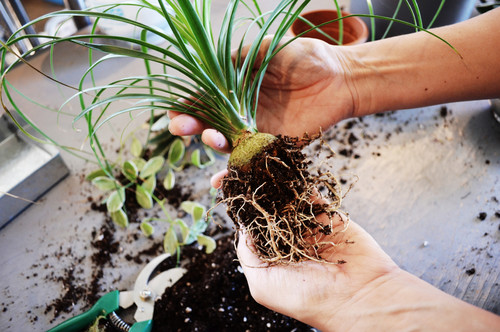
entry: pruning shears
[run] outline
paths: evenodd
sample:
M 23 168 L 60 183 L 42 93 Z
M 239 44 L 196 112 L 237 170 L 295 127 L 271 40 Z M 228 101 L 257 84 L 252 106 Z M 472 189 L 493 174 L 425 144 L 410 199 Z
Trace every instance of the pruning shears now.
M 133 290 L 127 291 L 121 291 L 115 290 L 105 294 L 87 311 L 79 315 L 69 319 L 46 332 L 62 332 L 81 331 L 91 326 L 99 317 L 104 316 L 109 320 L 112 325 L 120 331 L 129 332 L 150 332 L 152 328 L 152 322 L 155 300 L 163 294 L 166 288 L 171 286 L 181 278 L 186 271 L 184 268 L 172 268 L 160 273 L 152 279 L 150 279 L 153 274 L 160 263 L 171 255 L 167 253 L 156 257 L 147 264 L 138 275 Z M 134 317 L 136 322 L 131 326 L 123 321 L 116 313 L 120 307 L 124 309 L 131 307 L 134 303 L 137 307 Z

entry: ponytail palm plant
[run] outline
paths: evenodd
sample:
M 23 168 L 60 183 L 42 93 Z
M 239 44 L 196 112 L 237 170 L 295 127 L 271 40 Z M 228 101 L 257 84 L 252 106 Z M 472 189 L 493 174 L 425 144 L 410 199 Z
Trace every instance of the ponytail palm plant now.
M 224 135 L 234 148 L 229 160 L 230 173 L 225 179 L 223 189 L 224 201 L 228 206 L 228 213 L 238 226 L 246 229 L 253 239 L 260 257 L 270 262 L 293 262 L 311 258 L 310 254 L 325 244 L 305 238 L 311 235 L 331 232 L 331 225 L 322 225 L 315 219 L 318 214 L 324 212 L 332 216 L 337 213 L 341 197 L 338 184 L 331 174 L 313 174 L 307 170 L 308 161 L 297 145 L 297 140 L 258 132 L 256 125 L 257 104 L 260 88 L 269 63 L 274 56 L 294 39 L 283 42 L 283 38 L 293 23 L 311 0 L 279 0 L 272 11 L 263 12 L 257 0 L 228 0 L 220 31 L 215 35 L 212 25 L 211 0 L 139 0 L 131 2 L 94 7 L 79 11 L 63 11 L 49 14 L 30 23 L 61 15 L 90 17 L 94 22 L 88 31 L 69 37 L 43 36 L 46 40 L 32 51 L 67 42 L 88 48 L 90 63 L 70 100 L 78 99 L 82 109 L 73 121 L 85 120 L 87 127 L 90 146 L 105 172 L 109 172 L 110 168 L 100 143 L 98 134 L 101 126 L 117 115 L 151 112 L 151 119 L 159 112 L 174 111 L 190 115 L 204 121 Z M 145 63 L 146 73 L 141 76 L 126 76 L 101 86 L 83 84 L 108 61 L 119 57 L 137 58 Z M 23 39 L 42 36 L 14 34 L 2 47 L 2 89 L 16 112 L 25 117 L 13 98 L 15 91 L 9 84 L 5 76 L 16 63 L 23 62 L 29 54 L 21 54 L 10 67 L 5 64 L 5 57 L 15 43 Z M 135 7 L 138 11 L 149 10 L 161 15 L 168 24 L 168 32 L 139 21 L 118 15 L 115 9 L 122 6 Z M 99 33 L 99 23 L 103 19 L 133 27 L 141 37 L 108 35 Z M 310 196 L 318 186 L 329 188 L 330 204 L 311 203 Z M 129 105 L 109 115 L 110 105 L 124 101 Z M 94 60 L 93 51 L 103 52 L 106 56 Z M 164 41 L 161 45 L 151 42 L 151 36 Z M 417 24 L 391 19 L 421 29 Z M 408 5 L 412 4 L 418 13 L 415 0 L 406 0 Z M 331 2 L 341 13 L 337 0 Z M 242 37 L 233 45 L 236 34 Z M 262 57 L 263 42 L 267 47 Z M 336 20 L 342 26 L 342 16 Z M 36 129 L 36 124 L 25 118 Z M 285 175 L 278 180 L 276 174 Z M 243 47 L 249 45 L 244 55 Z

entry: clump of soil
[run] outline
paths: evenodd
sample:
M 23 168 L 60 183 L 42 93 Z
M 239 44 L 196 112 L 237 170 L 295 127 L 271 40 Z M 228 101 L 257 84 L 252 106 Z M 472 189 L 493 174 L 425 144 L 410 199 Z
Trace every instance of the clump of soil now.
M 217 249 L 210 255 L 194 247 L 184 247 L 180 257 L 190 260 L 185 266 L 188 271 L 176 284 L 166 290 L 161 299 L 156 302 L 153 321 L 153 331 L 198 331 L 203 332 L 222 331 L 311 331 L 310 327 L 289 317 L 281 315 L 262 306 L 252 299 L 245 277 L 237 260 L 233 241 L 234 235 L 224 237 L 217 242 Z
M 321 241 L 322 235 L 329 235 L 334 231 L 331 224 L 323 224 L 316 219 L 319 214 L 326 213 L 330 220 L 338 211 L 341 201 L 340 185 L 330 171 L 321 171 L 305 154 L 303 148 L 315 139 L 306 137 L 302 139 L 278 136 L 278 138 L 268 145 L 263 151 L 252 158 L 249 164 L 239 167 L 229 166 L 229 173 L 223 181 L 222 190 L 224 198 L 222 202 L 227 203 L 227 213 L 238 228 L 243 228 L 252 238 L 256 253 L 262 260 L 271 264 L 300 262 L 307 259 L 321 260 L 321 249 L 328 244 Z M 325 142 L 320 139 L 322 147 L 330 152 L 323 160 L 331 159 L 334 154 Z M 316 204 L 313 197 L 317 196 L 321 187 L 321 195 L 328 199 Z M 318 159 L 319 152 L 315 150 L 314 158 Z

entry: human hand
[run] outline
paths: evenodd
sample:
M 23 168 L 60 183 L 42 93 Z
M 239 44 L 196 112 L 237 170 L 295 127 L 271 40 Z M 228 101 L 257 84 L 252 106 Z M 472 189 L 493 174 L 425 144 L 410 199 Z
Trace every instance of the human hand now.
M 324 250 L 321 255 L 325 262 L 308 261 L 287 265 L 269 265 L 260 260 L 253 250 L 252 242 L 244 232 L 240 231 L 237 253 L 253 298 L 259 303 L 275 311 L 294 318 L 322 331 L 399 331 L 408 330 L 431 331 L 497 331 L 500 327 L 500 316 L 474 306 L 449 295 L 398 267 L 367 232 L 358 225 L 351 221 L 345 231 L 333 234 L 324 237 L 320 241 L 330 241 L 336 244 Z M 345 216 L 336 216 L 332 224 L 344 229 Z M 324 224 L 330 221 L 324 214 L 317 217 Z
M 283 48 L 270 62 L 260 90 L 259 101 L 257 113 L 257 126 L 259 131 L 274 134 L 283 134 L 291 136 L 301 136 L 305 133 L 313 134 L 318 132 L 321 128 L 325 129 L 337 122 L 352 115 L 354 108 L 354 99 L 349 74 L 350 70 L 346 58 L 347 53 L 319 40 L 314 39 L 300 38 Z M 169 128 L 172 133 L 178 135 L 191 135 L 203 133 L 202 138 L 205 143 L 222 152 L 230 152 L 230 147 L 222 135 L 213 130 L 205 131 L 209 127 L 204 123 L 187 115 L 170 112 L 171 122 Z M 269 36 L 261 47 L 259 64 L 271 41 Z M 243 56 L 248 51 L 244 49 Z
M 339 244 L 326 249 L 321 255 L 326 262 L 305 261 L 297 264 L 269 266 L 260 260 L 253 251 L 251 241 L 244 232 L 240 234 L 237 250 L 238 256 L 248 282 L 252 296 L 259 303 L 273 310 L 294 318 L 325 331 L 331 330 L 332 326 L 339 331 L 349 331 L 349 323 L 347 318 L 353 316 L 357 309 L 362 310 L 358 304 L 369 300 L 378 290 L 383 285 L 399 274 L 400 269 L 378 245 L 369 234 L 354 222 L 350 222 L 346 231 L 321 240 L 329 240 Z M 344 222 L 339 217 L 333 222 L 342 229 Z M 326 219 L 325 215 L 318 217 Z M 329 220 L 322 220 L 325 224 Z

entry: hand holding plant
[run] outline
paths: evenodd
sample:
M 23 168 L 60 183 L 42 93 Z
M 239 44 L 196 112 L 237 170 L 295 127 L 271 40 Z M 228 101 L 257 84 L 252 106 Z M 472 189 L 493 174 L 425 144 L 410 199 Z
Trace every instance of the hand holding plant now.
M 270 62 L 262 82 L 257 113 L 257 128 L 262 132 L 295 136 L 301 136 L 305 133 L 313 134 L 318 133 L 320 128 L 326 129 L 330 126 L 341 120 L 352 116 L 354 107 L 355 90 L 350 81 L 350 59 L 338 49 L 316 39 L 301 39 L 293 41 L 279 52 Z M 183 114 L 170 111 L 171 122 L 169 128 L 174 135 L 185 135 L 202 134 L 207 128 L 207 124 Z M 216 149 L 227 152 L 227 142 L 221 144 L 221 140 L 213 130 L 205 131 L 203 138 L 205 143 Z M 266 37 L 256 61 L 254 71 L 258 70 L 263 57 L 267 50 L 272 37 Z M 242 51 L 242 57 L 245 58 L 248 47 Z M 289 41 L 286 37 L 283 42 Z
M 220 31 L 216 34 L 212 29 L 209 0 L 167 0 L 156 3 L 144 0 L 134 6 L 152 9 L 164 17 L 172 33 L 168 34 L 146 25 L 113 14 L 114 5 L 95 8 L 73 14 L 120 21 L 142 31 L 140 39 L 101 35 L 101 39 L 120 43 L 102 43 L 96 39 L 95 24 L 90 35 L 78 35 L 67 39 L 93 51 L 100 51 L 110 55 L 94 63 L 81 79 L 82 84 L 102 62 L 117 57 L 132 57 L 144 60 L 148 75 L 127 77 L 100 87 L 85 88 L 80 86 L 77 94 L 82 110 L 75 120 L 86 119 L 89 124 L 89 140 L 96 157 L 103 154 L 96 133 L 102 125 L 118 114 L 146 111 L 152 112 L 166 110 L 191 116 L 206 123 L 224 136 L 228 143 L 223 140 L 219 142 L 219 148 L 233 147 L 228 164 L 230 171 L 223 184 L 224 203 L 228 205 L 228 213 L 238 227 L 246 229 L 264 258 L 272 262 L 294 262 L 313 258 L 322 260 L 317 254 L 310 256 L 310 249 L 316 252 L 322 248 L 322 243 L 311 244 L 308 238 L 332 232 L 332 226 L 326 227 L 317 222 L 316 216 L 322 213 L 334 216 L 339 208 L 342 195 L 340 187 L 332 173 L 309 168 L 311 160 L 318 159 L 316 154 L 310 158 L 304 154 L 299 146 L 309 144 L 323 123 L 326 127 L 354 113 L 358 99 L 357 91 L 346 73 L 350 73 L 348 61 L 336 55 L 336 50 L 314 41 L 304 41 L 293 44 L 286 36 L 290 27 L 311 0 L 281 0 L 270 12 L 263 12 L 257 1 L 232 0 L 228 3 Z M 311 202 L 311 197 L 317 188 L 325 188 L 323 195 L 330 198 L 330 203 L 319 205 Z M 105 111 L 118 100 L 130 101 L 129 106 L 106 118 Z M 150 43 L 147 36 L 152 34 L 161 37 L 170 45 L 166 48 Z M 243 37 L 233 53 L 232 37 L 237 30 L 243 31 Z M 54 37 L 39 47 L 55 45 L 66 40 Z M 163 68 L 163 72 L 153 74 L 150 67 L 153 63 Z M 238 10 L 241 4 L 251 15 L 241 17 Z M 256 111 L 273 107 L 273 111 L 258 115 Z M 278 132 L 285 132 L 297 137 L 273 136 Z M 340 112 L 330 112 L 331 103 L 336 104 Z M 135 168 L 129 163 L 126 169 L 135 172 Z M 334 0 L 333 5 L 340 11 L 339 3 Z M 251 35 L 251 45 L 244 48 Z M 110 171 L 110 165 L 102 165 Z

